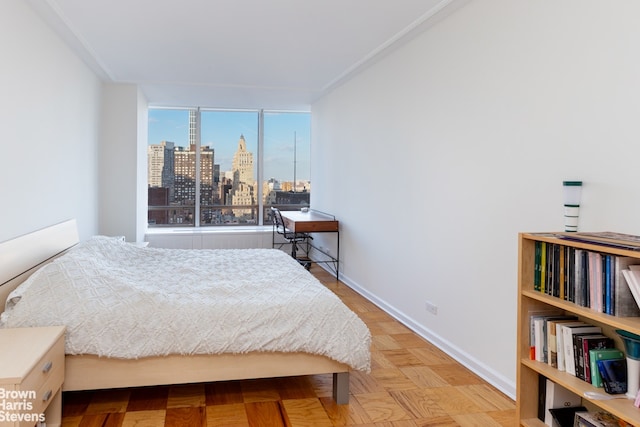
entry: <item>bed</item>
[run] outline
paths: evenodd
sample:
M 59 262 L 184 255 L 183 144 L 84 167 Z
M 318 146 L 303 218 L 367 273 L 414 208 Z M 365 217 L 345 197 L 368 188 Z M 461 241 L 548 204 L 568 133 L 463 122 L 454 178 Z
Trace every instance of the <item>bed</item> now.
M 349 370 L 370 370 L 370 334 L 364 323 L 335 296 L 294 260 L 281 251 L 273 249 L 239 250 L 191 250 L 142 248 L 114 237 L 96 236 L 80 243 L 75 220 L 69 220 L 0 244 L 0 259 L 7 260 L 0 267 L 0 327 L 24 327 L 62 324 L 67 327 L 64 390 L 85 390 L 319 374 L 333 374 L 333 397 L 338 404 L 347 404 L 349 397 Z

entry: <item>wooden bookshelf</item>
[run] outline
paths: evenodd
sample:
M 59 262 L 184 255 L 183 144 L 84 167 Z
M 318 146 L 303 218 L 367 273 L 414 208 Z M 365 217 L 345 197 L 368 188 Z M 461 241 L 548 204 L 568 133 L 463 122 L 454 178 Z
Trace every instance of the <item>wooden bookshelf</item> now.
M 544 423 L 538 419 L 538 382 L 540 374 L 582 397 L 584 406 L 609 412 L 634 426 L 640 426 L 640 409 L 635 407 L 632 399 L 593 400 L 583 396 L 586 391 L 605 393 L 603 389 L 594 387 L 589 383 L 565 372 L 557 370 L 546 363 L 530 360 L 530 313 L 554 309 L 562 313 L 576 315 L 581 320 L 601 327 L 604 334 L 614 339 L 616 348 L 624 351 L 624 345 L 615 330 L 622 329 L 640 336 L 640 317 L 618 317 L 602 313 L 560 298 L 543 293 L 533 287 L 536 264 L 535 246 L 537 241 L 551 243 L 606 254 L 637 258 L 640 265 L 640 250 L 631 250 L 559 238 L 553 233 L 519 233 L 518 277 L 517 364 L 516 393 L 516 412 L 519 425 L 530 427 L 544 427 Z

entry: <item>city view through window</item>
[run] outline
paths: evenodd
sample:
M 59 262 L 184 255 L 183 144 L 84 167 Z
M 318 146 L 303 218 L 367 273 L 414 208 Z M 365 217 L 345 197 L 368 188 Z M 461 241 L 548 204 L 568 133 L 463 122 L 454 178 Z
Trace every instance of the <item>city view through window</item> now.
M 311 186 L 310 179 L 310 113 L 251 111 L 229 111 L 194 109 L 149 109 L 148 144 L 148 222 L 150 227 L 175 226 L 209 226 L 270 224 L 269 207 L 275 206 L 285 210 L 309 206 Z

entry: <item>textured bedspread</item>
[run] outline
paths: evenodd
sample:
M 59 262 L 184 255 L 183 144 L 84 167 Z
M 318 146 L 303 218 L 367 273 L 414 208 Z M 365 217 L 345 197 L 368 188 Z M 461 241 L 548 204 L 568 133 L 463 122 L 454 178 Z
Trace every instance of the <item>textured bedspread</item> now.
M 370 366 L 370 333 L 362 321 L 314 277 L 283 251 L 268 249 L 224 250 L 189 250 L 140 248 L 115 238 L 95 237 L 80 244 L 35 273 L 9 296 L 5 312 L 0 317 L 0 327 L 18 327 L 52 325 L 67 325 L 66 354 L 93 354 L 106 357 L 129 358 L 174 354 L 244 353 L 254 351 L 304 352 L 327 356 L 358 370 L 368 371 Z

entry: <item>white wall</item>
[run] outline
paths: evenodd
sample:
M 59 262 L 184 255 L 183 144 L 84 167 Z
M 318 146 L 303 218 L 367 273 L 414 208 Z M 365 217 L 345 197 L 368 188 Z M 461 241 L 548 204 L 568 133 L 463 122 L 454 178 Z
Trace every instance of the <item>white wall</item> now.
M 101 91 L 99 80 L 30 9 L 23 0 L 2 0 L 0 4 L 0 48 L 2 65 L 0 69 L 0 147 L 0 242 L 70 218 L 77 218 L 81 239 L 97 233 L 98 226 L 97 199 L 97 161 L 99 110 Z
M 636 55 L 640 39 L 640 3 L 633 1 L 564 0 L 560 2 L 481 0 L 469 4 L 313 105 L 312 179 L 314 187 L 312 207 L 335 213 L 341 222 L 342 278 L 509 394 L 514 396 L 516 335 L 517 232 L 563 229 L 561 181 L 579 178 L 585 182 L 580 223 L 581 230 L 609 230 L 640 234 L 640 169 L 634 165 L 640 154 L 640 56 Z M 438 306 L 437 316 L 424 309 L 427 299 Z
M 128 84 L 105 84 L 104 89 L 104 98 L 102 104 L 100 158 L 100 210 L 99 233 L 106 235 L 124 235 L 128 241 L 143 241 L 146 229 L 147 191 L 147 163 L 146 159 L 147 123 L 147 103 L 137 86 Z
M 136 222 L 135 241 L 141 242 L 144 241 L 144 237 L 147 230 L 148 206 L 148 175 L 147 171 L 148 165 L 147 155 L 148 141 L 148 103 L 146 98 L 138 88 L 137 105 L 137 121 L 136 160 L 136 215 L 135 220 Z

